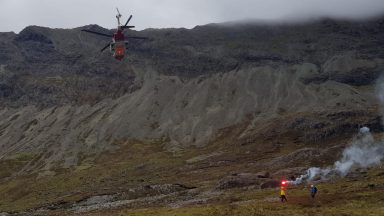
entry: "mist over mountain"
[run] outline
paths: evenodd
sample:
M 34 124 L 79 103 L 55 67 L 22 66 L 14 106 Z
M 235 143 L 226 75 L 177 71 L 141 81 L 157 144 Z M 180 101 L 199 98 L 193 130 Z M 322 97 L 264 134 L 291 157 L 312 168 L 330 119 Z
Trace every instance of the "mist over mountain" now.
M 215 177 L 202 177 L 201 182 L 215 182 L 238 164 L 246 164 L 254 170 L 263 171 L 267 166 L 273 177 L 283 174 L 298 176 L 310 166 L 331 165 L 348 141 L 363 126 L 369 127 L 372 133 L 383 133 L 379 102 L 374 88 L 384 70 L 384 17 L 360 21 L 321 19 L 306 23 L 277 23 L 273 24 L 248 22 L 204 25 L 189 29 L 148 29 L 141 31 L 127 31 L 128 35 L 150 37 L 142 41 L 129 41 L 126 60 L 118 62 L 107 52 L 100 53 L 100 49 L 108 43 L 108 39 L 84 33 L 80 29 L 89 29 L 110 33 L 114 32 L 96 25 L 90 25 L 73 29 L 52 29 L 35 26 L 28 26 L 18 34 L 0 32 L 0 158 L 7 167 L 0 175 L 4 180 L 26 174 L 36 175 L 40 178 L 60 176 L 63 168 L 68 172 L 97 164 L 115 164 L 131 163 L 142 150 L 147 149 L 142 158 L 153 154 L 150 160 L 165 157 L 171 160 L 183 158 L 171 165 L 164 165 L 159 172 L 167 176 L 166 170 L 186 173 L 203 172 L 204 167 L 221 169 Z M 158 164 L 144 162 L 133 165 L 135 175 L 144 170 L 154 174 Z M 223 179 L 218 188 L 226 188 L 234 178 L 249 178 L 248 174 Z M 7 165 L 21 155 L 25 157 L 14 166 Z M 120 168 L 110 176 L 123 174 Z M 123 184 L 118 180 L 113 180 L 115 185 Z M 110 154 L 115 155 L 105 159 Z

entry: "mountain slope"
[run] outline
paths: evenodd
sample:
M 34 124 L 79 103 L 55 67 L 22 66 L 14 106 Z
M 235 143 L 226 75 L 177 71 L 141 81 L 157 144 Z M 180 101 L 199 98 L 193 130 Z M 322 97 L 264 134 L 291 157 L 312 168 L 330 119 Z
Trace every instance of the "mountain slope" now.
M 283 173 L 297 175 L 309 166 L 331 165 L 348 141 L 362 125 L 367 126 L 377 134 L 383 132 L 379 106 L 375 86 L 384 67 L 383 30 L 384 22 L 381 18 L 356 22 L 325 19 L 301 24 L 213 24 L 190 29 L 148 29 L 140 32 L 130 31 L 128 34 L 151 37 L 146 41 L 134 42 L 129 46 L 127 59 L 119 63 L 106 53 L 97 52 L 107 41 L 79 31 L 83 28 L 110 31 L 94 25 L 73 29 L 53 29 L 31 26 L 18 33 L 0 33 L 0 152 L 3 187 L 4 194 L 16 194 L 2 200 L 8 210 L 42 207 L 45 203 L 59 202 L 62 195 L 70 202 L 78 201 L 86 197 L 105 193 L 114 194 L 127 184 L 124 176 L 130 175 L 129 187 L 178 183 L 184 187 L 171 186 L 170 192 L 183 191 L 190 184 L 202 191 L 216 186 L 218 181 L 233 172 L 259 172 L 268 168 L 274 179 Z M 37 183 L 25 191 L 18 186 L 37 178 L 49 185 L 61 184 L 50 192 L 43 184 Z M 93 178 L 97 181 L 92 185 L 88 180 Z M 145 188 L 143 194 L 152 193 Z M 104 192 L 97 189 L 108 187 Z M 200 177 L 193 179 L 196 172 Z M 47 196 L 37 191 L 45 191 Z M 60 180 L 67 179 L 71 184 Z

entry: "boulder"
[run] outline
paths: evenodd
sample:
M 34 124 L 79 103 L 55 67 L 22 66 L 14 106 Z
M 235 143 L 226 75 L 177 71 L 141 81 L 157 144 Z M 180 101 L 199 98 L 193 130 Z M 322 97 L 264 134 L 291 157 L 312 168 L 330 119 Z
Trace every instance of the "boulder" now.
M 256 174 L 258 178 L 269 178 L 270 177 L 270 173 L 266 171 L 263 171 L 259 172 Z
M 275 178 L 279 179 L 283 177 L 287 178 L 291 180 L 293 180 L 298 176 L 302 175 L 303 174 L 307 171 L 308 167 L 291 167 L 293 168 L 288 168 L 279 170 L 271 175 L 271 178 Z
M 265 182 L 260 185 L 261 190 L 262 189 L 271 188 L 278 188 L 280 186 L 280 182 L 277 180 L 269 180 Z
M 225 177 L 219 181 L 217 188 L 219 189 L 223 189 L 236 188 L 249 186 L 256 185 L 260 185 L 261 181 L 257 174 L 247 173 L 242 173 L 240 174 L 236 174 L 229 176 Z

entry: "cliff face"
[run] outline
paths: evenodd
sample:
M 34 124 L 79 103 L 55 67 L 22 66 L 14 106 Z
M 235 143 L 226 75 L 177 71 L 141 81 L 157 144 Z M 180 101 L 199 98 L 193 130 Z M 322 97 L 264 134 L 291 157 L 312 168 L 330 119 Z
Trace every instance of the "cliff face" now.
M 99 54 L 98 50 L 107 42 L 103 38 L 83 33 L 78 29 L 51 29 L 33 26 L 28 27 L 18 34 L 0 32 L 0 100 L 1 104 L 0 133 L 1 158 L 7 158 L 21 152 L 32 152 L 40 162 L 27 164 L 25 169 L 49 169 L 57 165 L 67 167 L 77 164 L 82 156 L 98 154 L 106 150 L 113 150 L 118 140 L 139 139 L 143 140 L 160 139 L 168 150 L 175 151 L 193 146 L 204 146 L 223 137 L 219 132 L 227 128 L 243 125 L 240 133 L 233 138 L 233 142 L 266 133 L 266 128 L 279 121 L 278 130 L 293 131 L 306 142 L 323 139 L 340 134 L 353 133 L 358 125 L 365 124 L 371 125 L 376 130 L 381 130 L 379 117 L 375 109 L 378 103 L 375 96 L 374 85 L 384 68 L 384 19 L 375 20 L 356 22 L 325 20 L 302 24 L 215 24 L 197 27 L 191 30 L 181 29 L 149 29 L 139 32 L 129 31 L 131 35 L 151 37 L 146 41 L 132 41 L 128 50 L 128 58 L 119 63 L 106 53 Z M 324 132 L 319 137 L 310 134 L 315 129 L 314 122 L 320 125 L 319 131 Z M 361 118 L 351 119 L 349 115 L 342 116 L 344 111 L 358 114 Z M 90 28 L 108 31 L 97 26 L 85 26 Z

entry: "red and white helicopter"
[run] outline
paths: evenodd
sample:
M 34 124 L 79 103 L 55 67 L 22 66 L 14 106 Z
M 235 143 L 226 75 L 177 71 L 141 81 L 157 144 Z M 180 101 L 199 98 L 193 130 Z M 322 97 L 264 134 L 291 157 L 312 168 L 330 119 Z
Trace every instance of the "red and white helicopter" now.
M 122 16 L 117 7 L 117 11 L 118 13 L 116 16 L 118 23 L 117 31 L 112 35 L 94 31 L 85 29 L 82 29 L 81 31 L 111 38 L 113 40 L 100 50 L 102 52 L 109 47 L 111 52 L 113 53 L 113 57 L 118 60 L 122 60 L 124 57 L 126 52 L 128 41 L 125 40 L 128 39 L 149 39 L 145 37 L 125 36 L 124 34 L 124 30 L 127 29 L 135 28 L 135 26 L 128 26 L 129 23 L 132 18 L 132 14 L 130 16 L 125 24 L 126 25 L 121 25 L 120 19 Z

